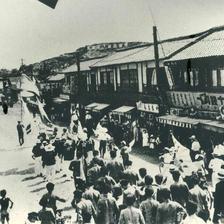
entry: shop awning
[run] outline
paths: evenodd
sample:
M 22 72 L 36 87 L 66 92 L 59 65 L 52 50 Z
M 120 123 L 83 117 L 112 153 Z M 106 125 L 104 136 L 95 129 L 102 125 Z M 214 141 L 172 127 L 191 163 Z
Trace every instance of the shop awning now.
M 216 132 L 220 133 L 224 133 L 224 121 L 220 121 L 204 120 L 200 120 L 200 124 L 203 129 Z
M 135 107 L 129 106 L 122 106 L 112 111 L 113 114 L 122 114 L 123 116 L 123 114 L 131 112 L 134 108 L 135 110 Z
M 86 106 L 85 107 L 86 110 L 91 110 L 97 106 L 98 104 L 94 102 L 95 103 L 92 103 Z
M 109 107 L 109 104 L 104 104 L 100 103 L 95 107 L 93 109 L 94 112 L 98 112 L 103 110 Z
M 199 121 L 196 119 L 187 117 L 183 117 L 172 115 L 164 115 L 166 116 L 161 116 L 157 118 L 157 121 L 160 123 L 169 125 L 174 126 L 186 128 L 192 128 L 194 126 L 198 125 Z
M 53 102 L 56 103 L 63 103 L 68 101 L 68 100 L 63 98 L 57 97 L 58 98 L 53 98 Z

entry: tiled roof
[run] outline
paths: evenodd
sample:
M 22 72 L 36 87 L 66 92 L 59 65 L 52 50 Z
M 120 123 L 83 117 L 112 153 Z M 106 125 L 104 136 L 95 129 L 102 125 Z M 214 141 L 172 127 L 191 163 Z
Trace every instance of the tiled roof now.
M 224 27 L 217 27 L 219 28 L 214 28 L 209 31 L 208 34 L 201 38 L 192 45 L 180 52 L 175 55 L 168 60 L 166 61 L 175 61 L 191 59 L 196 58 L 202 58 L 214 56 L 224 56 Z
M 112 65 L 129 63 L 134 62 L 149 61 L 153 61 L 154 59 L 154 48 L 153 44 L 150 45 L 136 48 L 127 50 L 121 51 L 116 52 L 111 55 L 108 56 L 99 61 L 91 67 L 99 67 Z M 185 37 L 166 40 L 161 42 L 158 46 L 159 50 L 159 57 L 162 59 L 166 58 L 170 56 L 175 52 L 186 46 L 188 44 L 196 40 L 200 36 L 196 35 L 192 35 L 192 36 Z
M 80 64 L 80 71 L 90 71 L 90 66 L 93 65 L 100 60 L 103 60 L 101 59 L 97 58 L 99 59 L 94 59 L 86 61 L 81 61 Z M 62 73 L 66 73 L 77 72 L 77 67 L 76 63 L 72 65 L 62 71 Z

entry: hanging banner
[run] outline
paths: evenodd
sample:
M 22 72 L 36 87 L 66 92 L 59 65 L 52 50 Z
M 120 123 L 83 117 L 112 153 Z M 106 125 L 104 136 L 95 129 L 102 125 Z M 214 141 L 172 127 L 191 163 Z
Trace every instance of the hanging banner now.
M 175 107 L 185 107 L 183 108 L 190 107 L 194 107 L 200 110 L 215 111 L 219 112 L 219 108 L 223 105 L 224 105 L 224 94 L 222 93 L 217 93 L 197 92 L 177 91 L 169 91 L 167 94 L 169 100 L 171 105 Z
M 144 111 L 144 112 L 159 113 L 159 106 L 158 104 L 144 103 L 140 101 L 138 102 L 136 102 L 136 104 L 137 110 Z

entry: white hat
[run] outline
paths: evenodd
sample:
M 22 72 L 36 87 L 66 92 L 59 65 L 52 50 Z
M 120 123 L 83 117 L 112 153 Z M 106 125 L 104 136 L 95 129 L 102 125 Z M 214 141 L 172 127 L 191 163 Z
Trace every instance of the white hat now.
M 195 140 L 196 138 L 195 134 L 194 136 L 193 134 L 189 139 Z

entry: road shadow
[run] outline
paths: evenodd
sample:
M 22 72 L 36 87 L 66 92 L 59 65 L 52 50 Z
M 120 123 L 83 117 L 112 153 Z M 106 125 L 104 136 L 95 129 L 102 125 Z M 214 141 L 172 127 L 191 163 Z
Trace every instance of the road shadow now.
M 28 187 L 34 187 L 39 185 L 43 183 L 45 183 L 47 182 L 43 180 L 41 181 L 40 181 L 36 183 L 26 186 Z
M 22 178 L 22 182 L 33 180 L 39 177 L 37 176 L 30 176 L 28 177 L 27 177 L 23 179 Z
M 29 192 L 33 193 L 36 193 L 42 191 L 46 189 L 46 187 L 41 187 L 36 189 L 35 189 Z
M 0 176 L 4 176 L 17 175 L 23 175 L 32 174 L 34 173 L 34 169 L 32 166 L 31 168 L 23 169 L 25 170 L 20 170 L 17 168 L 10 169 L 2 172 L 0 172 Z

